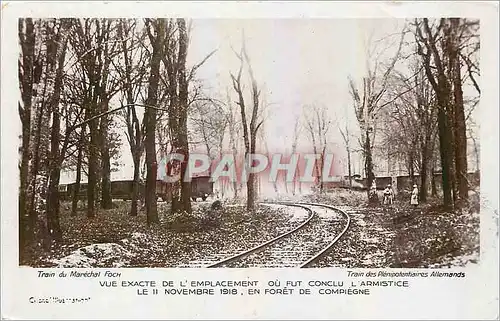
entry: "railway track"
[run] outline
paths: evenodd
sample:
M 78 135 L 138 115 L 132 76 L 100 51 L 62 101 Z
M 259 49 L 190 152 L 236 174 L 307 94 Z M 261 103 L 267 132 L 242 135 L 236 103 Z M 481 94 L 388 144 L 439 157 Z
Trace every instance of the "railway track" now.
M 308 215 L 304 221 L 292 229 L 266 242 L 254 245 L 249 249 L 239 249 L 238 254 L 230 253 L 220 253 L 207 259 L 192 262 L 185 267 L 204 267 L 208 268 L 225 267 L 243 268 L 248 267 L 262 267 L 266 268 L 281 267 L 297 267 L 304 268 L 313 266 L 344 234 L 349 227 L 350 217 L 346 212 L 325 204 L 305 203 L 289 203 L 277 202 L 275 203 L 261 203 L 268 205 L 272 204 L 300 208 L 307 211 Z

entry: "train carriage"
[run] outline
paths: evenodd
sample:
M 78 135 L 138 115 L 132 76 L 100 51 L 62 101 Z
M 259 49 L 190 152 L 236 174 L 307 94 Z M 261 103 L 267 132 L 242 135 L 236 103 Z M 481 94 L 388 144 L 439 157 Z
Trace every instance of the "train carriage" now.
M 76 186 L 76 183 L 71 183 L 69 184 L 63 184 L 59 185 L 59 191 L 60 199 L 64 201 L 67 201 L 72 199 L 73 198 Z M 87 195 L 87 183 L 80 183 L 80 187 L 77 195 L 79 199 L 86 199 Z
M 194 201 L 198 198 L 205 200 L 209 195 L 213 194 L 213 182 L 210 182 L 210 176 L 199 176 L 193 178 L 191 184 L 191 196 Z M 133 180 L 120 180 L 111 182 L 111 194 L 113 199 L 130 200 L 132 199 L 132 194 Z M 163 201 L 168 202 L 172 200 L 172 192 L 171 183 L 168 183 L 161 180 L 156 180 L 156 196 Z M 73 198 L 76 183 L 72 183 L 68 184 L 63 184 L 59 185 L 59 191 L 61 200 L 68 201 Z M 78 200 L 86 200 L 87 196 L 87 183 L 80 183 L 78 195 Z M 139 198 L 142 198 L 145 192 L 145 186 L 144 182 L 139 182 Z
M 191 196 L 194 202 L 198 199 L 196 198 L 202 198 L 203 201 L 205 201 L 209 195 L 213 194 L 213 182 L 210 181 L 210 176 L 196 176 L 198 177 L 193 177 L 191 184 Z

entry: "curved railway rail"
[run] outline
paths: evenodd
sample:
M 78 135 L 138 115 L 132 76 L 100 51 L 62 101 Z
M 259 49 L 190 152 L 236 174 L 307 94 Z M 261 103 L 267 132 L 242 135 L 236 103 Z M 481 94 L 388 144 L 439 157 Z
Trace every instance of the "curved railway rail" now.
M 270 240 L 234 255 L 227 254 L 222 256 L 218 261 L 205 261 L 202 267 L 210 268 L 223 267 L 297 267 L 304 268 L 313 266 L 316 262 L 326 254 L 347 231 L 350 225 L 350 216 L 344 211 L 329 205 L 313 203 L 266 202 L 261 204 L 290 206 L 305 209 L 308 213 L 308 217 L 296 227 Z

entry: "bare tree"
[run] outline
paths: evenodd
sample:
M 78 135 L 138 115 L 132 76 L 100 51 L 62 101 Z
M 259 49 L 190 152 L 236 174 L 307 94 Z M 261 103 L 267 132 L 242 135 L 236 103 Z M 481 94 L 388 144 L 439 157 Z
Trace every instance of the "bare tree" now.
M 346 149 L 348 165 L 348 171 L 349 187 L 352 188 L 352 176 L 351 155 L 351 135 L 348 124 L 348 119 L 346 119 L 343 128 L 339 125 L 339 131 L 342 137 L 344 144 L 345 149 Z
M 123 56 L 123 67 L 116 66 L 121 75 L 123 92 L 127 106 L 124 115 L 127 128 L 127 136 L 132 156 L 134 167 L 130 216 L 137 216 L 139 193 L 140 165 L 141 156 L 144 151 L 144 140 L 145 124 L 140 122 L 135 105 L 143 88 L 142 83 L 146 73 L 146 51 L 144 43 L 145 32 L 140 33 L 139 37 L 135 36 L 137 22 L 133 20 L 120 19 L 118 26 L 118 37 L 121 43 L 121 49 Z
M 317 156 L 319 152 L 320 157 L 319 162 L 317 160 L 315 163 L 317 182 L 319 184 L 320 192 L 323 192 L 324 185 L 322 177 L 322 169 L 324 166 L 325 154 L 327 147 L 327 134 L 330 128 L 332 122 L 328 116 L 327 110 L 325 106 L 309 105 L 304 108 L 304 112 L 305 126 L 309 134 L 309 137 L 313 146 L 313 151 Z
M 156 143 L 156 109 L 152 108 L 146 108 L 144 117 L 145 127 L 145 139 L 146 161 L 147 173 L 145 191 L 146 214 L 148 224 L 153 224 L 159 222 L 157 210 L 156 184 L 157 174 Z M 160 81 L 160 66 L 162 57 L 164 54 L 164 44 L 166 40 L 166 19 L 146 19 L 146 28 L 152 49 L 150 64 L 150 70 L 148 82 L 148 89 L 146 101 L 146 106 L 156 106 L 158 101 L 158 89 Z
M 60 171 L 61 166 L 66 149 L 69 142 L 69 134 L 71 130 L 68 126 L 66 129 L 66 136 L 61 150 L 60 142 L 61 142 L 60 132 L 61 128 L 61 114 L 59 105 L 61 98 L 63 83 L 64 64 L 66 55 L 67 44 L 69 35 L 69 30 L 73 22 L 71 19 L 61 19 L 59 28 L 59 33 L 54 41 L 58 43 L 55 55 L 57 67 L 55 71 L 55 77 L 53 97 L 51 100 L 52 124 L 50 142 L 51 142 L 49 164 L 49 178 L 47 210 L 47 228 L 52 239 L 58 241 L 62 241 L 62 232 L 59 222 L 60 200 L 59 193 Z
M 457 203 L 459 195 L 460 200 L 467 200 L 468 196 L 467 163 L 466 121 L 465 118 L 463 93 L 462 89 L 461 62 L 462 58 L 470 70 L 469 77 L 473 83 L 477 85 L 472 70 L 473 66 L 461 52 L 477 31 L 477 22 L 453 18 L 449 19 L 442 18 L 432 23 L 428 18 L 416 19 L 414 23 L 418 54 L 421 56 L 427 77 L 433 88 L 437 98 L 438 112 L 438 121 L 444 205 L 449 207 Z M 478 43 L 473 42 L 473 46 L 478 48 Z M 479 86 L 475 88 L 480 93 Z
M 59 178 L 59 132 L 60 128 L 59 117 L 59 105 L 62 87 L 62 75 L 69 29 L 69 20 L 63 19 L 47 19 L 34 21 L 31 19 L 19 19 L 19 38 L 21 45 L 21 54 L 19 62 L 19 71 L 21 95 L 23 104 L 19 104 L 19 112 L 23 125 L 23 139 L 21 167 L 20 216 L 20 255 L 24 251 L 24 247 L 32 240 L 36 240 L 43 248 L 48 249 L 52 241 L 57 241 L 61 239 L 58 211 L 59 202 L 57 190 Z M 31 167 L 27 163 L 31 157 Z
M 110 67 L 112 59 L 119 53 L 118 43 L 114 39 L 116 22 L 112 19 L 75 19 L 75 26 L 70 38 L 71 47 L 78 57 L 75 63 L 83 89 L 79 101 L 81 107 L 86 109 L 85 116 L 88 120 L 87 126 L 90 134 L 88 157 L 87 217 L 92 218 L 96 215 L 96 207 L 102 195 L 101 206 L 106 209 L 111 208 L 110 164 L 109 145 L 109 119 L 108 112 L 110 99 L 119 91 L 118 82 Z
M 240 108 L 241 119 L 242 123 L 245 152 L 245 167 L 248 168 L 249 155 L 255 154 L 257 132 L 264 121 L 258 119 L 260 103 L 260 91 L 254 76 L 249 57 L 245 45 L 245 40 L 243 34 L 242 46 L 239 53 L 235 52 L 236 55 L 240 62 L 240 66 L 237 75 L 230 73 L 234 89 L 238 96 L 238 100 L 236 103 Z M 251 84 L 252 108 L 251 109 L 250 123 L 248 123 L 247 114 L 241 78 L 245 62 L 247 66 Z M 255 177 L 254 173 L 249 173 L 247 183 L 247 210 L 251 211 L 255 211 Z
M 35 82 L 33 78 L 33 73 L 37 57 L 35 55 L 35 40 L 36 34 L 35 29 L 35 25 L 32 18 L 20 19 L 18 28 L 21 51 L 19 59 L 19 83 L 22 101 L 22 106 L 19 102 L 19 114 L 22 125 L 22 138 L 21 153 L 20 176 L 19 203 L 19 237 L 20 255 L 24 254 L 22 250 L 32 237 L 35 220 L 33 216 L 34 212 L 27 206 L 27 191 L 29 183 L 29 164 L 31 151 L 30 147 L 31 143 L 31 132 L 32 124 L 31 120 L 33 107 L 32 100 Z
M 229 142 L 232 153 L 234 158 L 236 158 L 238 153 L 238 144 L 239 140 L 236 138 L 239 137 L 239 127 L 236 120 L 237 116 L 237 111 L 233 108 L 233 104 L 231 100 L 229 89 L 226 90 L 227 108 L 228 108 L 227 115 L 227 121 L 229 129 Z M 233 180 L 233 191 L 235 200 L 238 196 L 238 184 L 237 180 Z
M 378 73 L 379 62 L 375 60 L 372 66 L 368 63 L 367 72 L 367 76 L 363 78 L 362 85 L 359 89 L 354 80 L 350 79 L 350 92 L 354 102 L 354 106 L 356 117 L 360 126 L 361 132 L 361 144 L 365 165 L 365 172 L 367 179 L 367 185 L 371 186 L 375 177 L 374 173 L 373 156 L 373 147 L 375 127 L 375 123 L 379 110 L 388 103 L 381 104 L 388 87 L 388 81 L 397 61 L 398 61 L 403 43 L 405 33 L 404 30 L 401 34 L 398 48 L 394 56 L 384 70 L 380 76 Z

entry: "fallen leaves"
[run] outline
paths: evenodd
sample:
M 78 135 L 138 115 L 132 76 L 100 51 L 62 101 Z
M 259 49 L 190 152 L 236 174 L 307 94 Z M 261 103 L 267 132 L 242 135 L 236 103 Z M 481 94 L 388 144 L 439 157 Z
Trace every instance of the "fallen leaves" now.
M 213 210 L 205 203 L 195 204 L 193 213 L 170 213 L 169 204 L 158 203 L 160 224 L 148 227 L 143 211 L 136 217 L 128 216 L 129 202 L 118 201 L 113 209 L 100 211 L 95 219 L 87 219 L 82 211 L 75 217 L 70 217 L 69 208 L 61 207 L 61 225 L 63 233 L 63 242 L 52 246 L 50 252 L 43 252 L 38 248 L 34 248 L 31 256 L 20 264 L 41 267 L 63 266 L 68 267 L 119 267 L 123 266 L 148 267 L 200 266 L 210 261 L 216 261 L 251 248 L 298 226 L 304 219 L 303 211 L 286 211 L 281 207 L 261 205 L 254 213 L 247 212 L 242 204 L 225 204 L 221 209 Z M 347 232 L 316 266 L 321 267 L 331 266 L 353 268 L 408 267 L 435 267 L 462 266 L 479 262 L 479 220 L 478 205 L 474 202 L 457 212 L 447 212 L 434 204 L 412 208 L 405 202 L 397 202 L 393 205 L 384 207 L 366 207 L 366 193 L 344 190 L 316 195 L 311 195 L 301 200 L 328 204 L 345 210 L 351 217 L 351 226 Z M 318 231 L 317 238 L 325 233 Z M 318 240 L 305 240 L 312 243 Z
M 100 211 L 95 219 L 87 219 L 82 212 L 77 217 L 71 217 L 68 210 L 62 207 L 61 214 L 61 223 L 64 243 L 55 245 L 50 253 L 38 252 L 25 264 L 40 267 L 62 266 L 67 267 L 118 267 L 122 266 L 145 267 L 172 267 L 222 252 L 230 253 L 247 248 L 253 244 L 275 237 L 293 216 L 279 208 L 263 206 L 253 213 L 247 212 L 244 206 L 225 206 L 221 209 L 211 210 L 209 204 L 194 204 L 193 213 L 181 213 L 171 214 L 167 203 L 160 203 L 158 207 L 160 223 L 153 226 L 148 226 L 143 212 L 134 218 L 127 214 L 130 206 L 128 202 L 118 201 L 113 209 Z
M 344 199 L 344 203 L 336 203 L 340 197 L 329 200 L 328 195 L 322 195 L 320 200 L 333 206 L 343 206 L 351 216 L 351 227 L 346 234 L 317 266 L 328 266 L 360 268 L 401 267 L 413 268 L 418 267 L 437 267 L 460 266 L 478 261 L 479 253 L 479 216 L 477 212 L 478 206 L 473 202 L 468 206 L 455 212 L 444 212 L 442 207 L 434 205 L 422 205 L 418 208 L 414 208 L 405 203 L 399 202 L 393 205 L 384 207 L 366 207 L 366 198 L 356 206 L 344 206 L 355 203 L 359 198 L 352 197 L 349 201 Z

